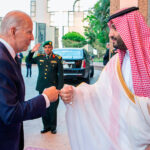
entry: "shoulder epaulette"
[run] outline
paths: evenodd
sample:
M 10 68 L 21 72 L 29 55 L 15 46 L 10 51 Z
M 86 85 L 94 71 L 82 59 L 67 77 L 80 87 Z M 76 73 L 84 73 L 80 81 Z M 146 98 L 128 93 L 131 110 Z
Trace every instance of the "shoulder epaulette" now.
M 59 60 L 60 59 L 62 58 L 62 57 L 56 54 L 55 54 Z
M 58 59 L 61 59 L 63 57 L 59 56 L 58 55 Z

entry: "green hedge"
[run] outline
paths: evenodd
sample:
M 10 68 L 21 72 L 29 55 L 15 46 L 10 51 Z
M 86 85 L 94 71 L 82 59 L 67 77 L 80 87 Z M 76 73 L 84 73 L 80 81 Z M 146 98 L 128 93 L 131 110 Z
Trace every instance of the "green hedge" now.
M 87 44 L 86 39 L 85 40 L 84 35 L 83 37 L 80 33 L 76 32 L 69 32 L 62 37 L 62 42 L 64 47 L 82 47 Z

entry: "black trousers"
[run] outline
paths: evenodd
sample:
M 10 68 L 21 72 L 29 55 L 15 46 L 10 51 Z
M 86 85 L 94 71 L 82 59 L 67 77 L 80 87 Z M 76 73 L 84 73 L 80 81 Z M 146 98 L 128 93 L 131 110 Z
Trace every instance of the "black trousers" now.
M 32 66 L 30 65 L 26 65 L 26 71 L 27 69 L 26 77 L 30 76 L 31 78 L 32 72 Z
M 46 110 L 46 113 L 42 116 L 43 128 L 46 129 L 50 129 L 51 131 L 56 129 L 57 125 L 57 110 L 59 102 L 59 97 L 58 100 L 55 102 L 50 103 L 50 108 L 49 106 Z M 40 94 L 43 92 L 39 92 Z

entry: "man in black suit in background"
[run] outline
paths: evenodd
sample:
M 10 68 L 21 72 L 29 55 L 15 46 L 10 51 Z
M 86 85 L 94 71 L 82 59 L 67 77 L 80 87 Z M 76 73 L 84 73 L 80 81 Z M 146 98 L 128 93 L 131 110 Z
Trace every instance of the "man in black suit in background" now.
M 110 48 L 110 43 L 106 43 L 106 52 L 103 58 L 103 65 L 105 66 L 113 55 L 115 55 L 117 52 L 115 48 L 112 50 Z
M 27 101 L 25 101 L 25 87 L 23 79 L 21 72 L 20 64 L 17 59 L 16 54 L 21 52 L 26 51 L 30 43 L 34 38 L 32 33 L 33 27 L 32 21 L 30 17 L 26 13 L 19 11 L 11 11 L 4 17 L 1 24 L 0 43 L 0 101 L 0 150 L 23 150 L 23 121 L 25 120 L 34 119 L 42 116 L 46 112 L 46 108 L 50 106 L 50 102 L 55 102 L 58 98 L 58 90 L 54 86 L 50 88 L 45 89 L 42 94 Z
M 24 56 L 23 57 L 23 53 L 17 53 L 17 56 L 19 60 L 20 64 L 22 64 L 22 60 Z

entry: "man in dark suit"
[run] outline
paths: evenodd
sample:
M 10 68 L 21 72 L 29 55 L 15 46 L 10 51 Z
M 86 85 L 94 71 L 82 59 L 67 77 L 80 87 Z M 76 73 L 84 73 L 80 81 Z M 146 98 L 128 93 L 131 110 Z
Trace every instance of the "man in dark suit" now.
M 30 76 L 31 78 L 32 72 L 32 64 L 31 63 L 27 63 L 26 61 L 26 77 Z
M 0 44 L 0 102 L 0 150 L 23 150 L 24 145 L 23 134 L 23 121 L 25 120 L 34 119 L 42 116 L 46 112 L 46 108 L 49 107 L 50 103 L 56 101 L 58 98 L 58 90 L 54 87 L 48 88 L 44 90 L 42 94 L 27 101 L 25 101 L 25 88 L 23 78 L 21 72 L 20 64 L 17 59 L 16 54 L 23 51 L 26 51 L 30 43 L 34 38 L 32 33 L 33 25 L 31 19 L 28 15 L 23 12 L 19 11 L 11 11 L 4 17 L 1 23 Z
M 29 63 L 36 64 L 38 65 L 39 73 L 37 81 L 36 90 L 39 91 L 39 94 L 43 92 L 44 88 L 46 88 L 52 86 L 56 86 L 56 88 L 60 90 L 63 86 L 64 82 L 63 76 L 63 72 L 62 57 L 57 55 L 52 52 L 53 48 L 52 41 L 47 41 L 45 42 L 44 42 L 43 46 L 45 54 L 39 54 L 35 57 L 33 57 L 35 51 L 38 51 L 40 44 L 35 45 L 35 47 L 31 50 L 26 58 L 26 62 Z M 45 132 L 51 131 L 52 134 L 56 134 L 57 118 L 57 109 L 59 101 L 59 98 L 57 101 L 52 103 L 50 107 L 48 107 L 44 116 L 42 116 L 42 118 L 44 129 L 40 132 L 43 133 L 47 133 Z
M 106 46 L 106 52 L 103 58 L 103 65 L 105 66 L 108 62 L 111 57 L 117 53 L 116 49 L 114 48 L 112 51 L 110 48 L 110 43 L 107 43 Z
M 20 64 L 22 64 L 22 60 L 24 56 L 23 57 L 23 53 L 17 53 L 18 61 L 19 59 Z

